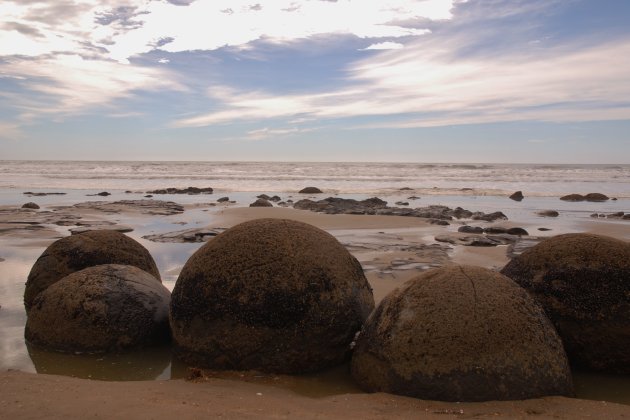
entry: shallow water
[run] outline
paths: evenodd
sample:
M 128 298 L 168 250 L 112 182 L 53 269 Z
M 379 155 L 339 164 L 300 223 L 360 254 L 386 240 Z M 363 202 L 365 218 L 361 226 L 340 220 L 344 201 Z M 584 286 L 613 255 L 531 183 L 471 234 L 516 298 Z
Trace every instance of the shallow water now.
M 53 353 L 30 347 L 24 342 L 23 333 L 26 317 L 22 301 L 25 281 L 32 265 L 48 244 L 55 240 L 35 237 L 28 239 L 0 235 L 0 266 L 0 369 L 18 369 L 31 372 L 57 374 L 103 380 L 151 380 L 187 377 L 188 373 L 186 367 L 172 359 L 170 348 L 165 347 L 113 355 L 76 355 Z M 536 233 L 539 226 L 553 229 L 545 235 L 577 231 L 581 222 L 594 220 L 589 217 L 592 212 L 610 213 L 618 211 L 630 212 L 630 198 L 602 203 L 567 203 L 551 197 L 533 197 L 517 203 L 504 197 L 484 196 L 441 196 L 423 197 L 419 200 L 406 200 L 407 194 L 398 193 L 384 197 L 391 205 L 398 200 L 408 201 L 414 207 L 438 204 L 488 212 L 501 210 L 513 221 Z M 157 243 L 142 239 L 142 235 L 213 225 L 218 209 L 210 211 L 206 208 L 187 210 L 184 214 L 171 216 L 139 216 L 119 214 L 111 216 L 121 223 L 133 226 L 135 230 L 128 234 L 147 248 L 155 259 L 166 287 L 172 290 L 181 267 L 201 244 Z M 315 397 L 355 392 L 360 392 L 352 380 L 346 365 L 319 374 L 300 376 L 266 375 L 247 373 L 223 373 L 216 376 L 266 383 L 290 389 L 300 394 Z M 630 377 L 576 372 L 574 378 L 578 397 L 630 404 Z M 106 201 L 141 198 L 140 194 L 126 194 L 122 191 L 111 191 L 113 195 L 105 198 L 85 196 L 95 191 L 67 190 L 68 195 L 27 198 L 18 190 L 0 190 L 0 204 L 20 206 L 25 201 L 37 201 L 41 206 L 65 205 L 86 201 Z M 183 203 L 214 202 L 221 194 L 205 196 L 162 196 L 157 198 Z M 630 240 L 630 222 L 604 220 L 596 222 L 616 229 L 623 236 Z M 255 192 L 230 193 L 242 206 L 254 201 Z M 536 210 L 553 209 L 560 211 L 560 217 L 551 219 L 536 216 Z M 68 228 L 54 226 L 60 237 L 67 235 Z M 345 229 L 333 233 L 345 239 L 351 233 Z M 344 197 L 362 199 L 370 195 L 344 195 Z M 457 226 L 453 224 L 444 230 L 456 230 Z M 292 195 L 284 192 L 283 200 Z M 392 235 L 397 233 L 395 229 L 390 229 Z

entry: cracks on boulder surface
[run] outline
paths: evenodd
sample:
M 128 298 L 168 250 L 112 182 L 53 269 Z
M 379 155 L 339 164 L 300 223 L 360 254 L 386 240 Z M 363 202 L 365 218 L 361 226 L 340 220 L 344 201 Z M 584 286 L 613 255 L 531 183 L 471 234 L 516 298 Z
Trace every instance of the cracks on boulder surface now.
M 474 302 L 475 304 L 473 308 L 473 315 L 475 318 L 476 314 L 476 306 L 477 308 L 478 299 L 476 289 L 474 282 L 466 273 L 463 267 L 460 266 L 459 268 L 461 272 L 469 281 L 473 290 Z

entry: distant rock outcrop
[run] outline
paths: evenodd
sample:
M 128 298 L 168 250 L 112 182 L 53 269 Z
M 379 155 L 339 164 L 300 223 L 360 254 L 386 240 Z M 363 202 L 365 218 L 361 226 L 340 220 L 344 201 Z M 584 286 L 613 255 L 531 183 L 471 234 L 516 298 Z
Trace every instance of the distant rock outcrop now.
M 40 209 L 40 206 L 37 204 L 33 202 L 28 202 L 24 204 L 23 204 L 21 208 L 26 209 Z
M 257 200 L 249 205 L 249 207 L 273 207 L 273 204 L 269 201 L 266 199 L 262 198 L 258 198 Z
M 186 188 L 173 188 L 159 189 L 151 191 L 147 191 L 147 194 L 186 194 L 190 195 L 207 194 L 213 194 L 213 188 L 209 187 L 202 188 L 194 187 L 188 187 Z
M 324 193 L 319 188 L 315 187 L 306 187 L 299 191 L 299 193 L 304 194 L 319 194 Z
M 522 191 L 517 191 L 508 197 L 511 199 L 515 201 L 522 201 L 524 198 Z

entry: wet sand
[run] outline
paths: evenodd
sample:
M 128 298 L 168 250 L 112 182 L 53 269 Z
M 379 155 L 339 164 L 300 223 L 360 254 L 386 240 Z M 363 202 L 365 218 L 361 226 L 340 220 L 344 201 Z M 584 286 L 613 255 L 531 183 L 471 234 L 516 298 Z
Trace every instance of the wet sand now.
M 149 418 L 153 419 L 234 418 L 370 419 L 407 418 L 447 419 L 452 418 L 579 418 L 629 418 L 630 407 L 612 403 L 556 397 L 550 397 L 520 401 L 498 401 L 475 403 L 454 403 L 427 401 L 381 393 L 369 394 L 343 394 L 319 398 L 305 397 L 283 388 L 250 382 L 210 378 L 195 382 L 180 380 L 137 382 L 102 382 L 50 375 L 38 375 L 19 372 L 2 372 L 0 376 L 0 410 L 5 418 L 23 419 L 42 418 Z
M 0 372 L 0 412 L 7 418 L 109 417 L 180 418 L 216 417 L 231 418 L 261 417 L 266 418 L 391 418 L 507 417 L 570 418 L 630 418 L 630 406 L 611 403 L 556 397 L 523 401 L 456 404 L 426 401 L 384 394 L 363 394 L 352 383 L 346 371 L 310 378 L 280 376 L 258 381 L 256 374 L 231 375 L 227 373 L 191 382 L 180 379 L 137 381 L 146 378 L 180 378 L 187 374 L 184 367 L 165 368 L 170 362 L 170 355 L 157 352 L 159 361 L 147 375 L 129 376 L 134 382 L 122 381 L 107 382 L 13 371 Z M 437 227 L 420 218 L 394 216 L 328 215 L 285 208 L 255 208 L 198 203 L 186 205 L 184 213 L 150 214 L 124 207 L 64 207 L 50 214 L 42 215 L 32 211 L 15 211 L 15 207 L 5 206 L 0 210 L 0 256 L 6 260 L 0 263 L 0 269 L 12 267 L 21 248 L 26 255 L 16 277 L 24 277 L 37 255 L 55 239 L 66 235 L 77 217 L 103 227 L 125 225 L 135 230 L 128 234 L 147 246 L 158 262 L 167 286 L 171 288 L 185 260 L 202 244 L 156 243 L 142 239 L 143 235 L 176 231 L 183 228 L 203 228 L 220 230 L 250 219 L 265 217 L 294 219 L 312 224 L 328 231 L 340 240 L 361 262 L 378 302 L 388 293 L 422 271 L 446 264 L 469 264 L 498 269 L 508 261 L 506 244 L 490 248 L 437 243 L 434 236 L 457 231 L 458 224 Z M 553 227 L 555 231 L 540 233 L 547 236 L 566 231 L 589 231 L 630 241 L 630 225 L 597 220 L 582 220 L 571 225 L 553 219 L 544 219 L 545 225 Z M 21 305 L 22 282 L 16 280 L 13 285 L 0 285 L 3 290 L 1 315 L 17 313 L 11 328 L 17 332 L 4 345 L 5 352 L 11 352 L 21 338 L 20 322 L 24 322 Z M 75 372 L 62 366 L 67 361 L 35 351 L 17 358 L 31 357 L 39 372 L 89 377 L 90 363 Z M 534 226 L 511 220 L 506 226 Z M 46 219 L 40 224 L 33 223 L 43 215 Z M 3 368 L 13 367 L 9 361 Z M 319 390 L 329 389 L 333 395 Z

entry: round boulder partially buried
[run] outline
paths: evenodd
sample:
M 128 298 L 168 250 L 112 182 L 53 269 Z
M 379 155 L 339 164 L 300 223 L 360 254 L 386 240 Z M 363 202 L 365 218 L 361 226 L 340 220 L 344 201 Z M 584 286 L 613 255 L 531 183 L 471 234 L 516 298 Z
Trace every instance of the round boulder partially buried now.
M 431 400 L 456 401 L 517 400 L 550 395 L 572 395 L 572 382 L 568 362 L 560 339 L 541 307 L 521 288 L 508 278 L 484 268 L 468 266 L 448 266 L 421 274 L 387 296 L 369 318 L 357 340 L 351 366 L 352 375 L 361 387 L 370 392 L 385 392 Z
M 25 338 L 31 344 L 50 350 L 69 352 L 101 352 L 118 351 L 168 342 L 170 335 L 168 316 L 170 292 L 150 274 L 133 266 L 106 264 L 92 267 L 73 273 L 50 286 L 35 298 L 29 313 L 25 330 Z
M 48 287 L 71 273 L 93 266 L 103 264 L 114 264 L 131 265 L 146 271 L 154 277 L 156 281 L 160 282 L 160 275 L 155 262 L 146 248 L 136 241 L 119 232 L 111 230 L 94 230 L 85 232 L 60 239 L 56 241 L 47 248 L 37 260 L 30 271 L 26 284 L 24 296 L 24 304 L 28 312 L 36 296 Z
M 251 369 L 281 373 L 301 373 L 317 371 L 349 360 L 351 341 L 375 305 L 373 295 L 359 262 L 330 234 L 311 225 L 285 219 L 259 219 L 240 224 L 220 234 L 197 251 L 184 266 L 173 291 L 171 306 L 171 325 L 176 355 L 187 364 L 206 368 L 247 370 Z
M 590 234 L 565 234 L 548 239 L 527 250 L 510 261 L 501 271 L 529 291 L 543 306 L 562 338 L 571 363 L 586 368 L 617 373 L 630 373 L 630 243 L 608 237 Z

